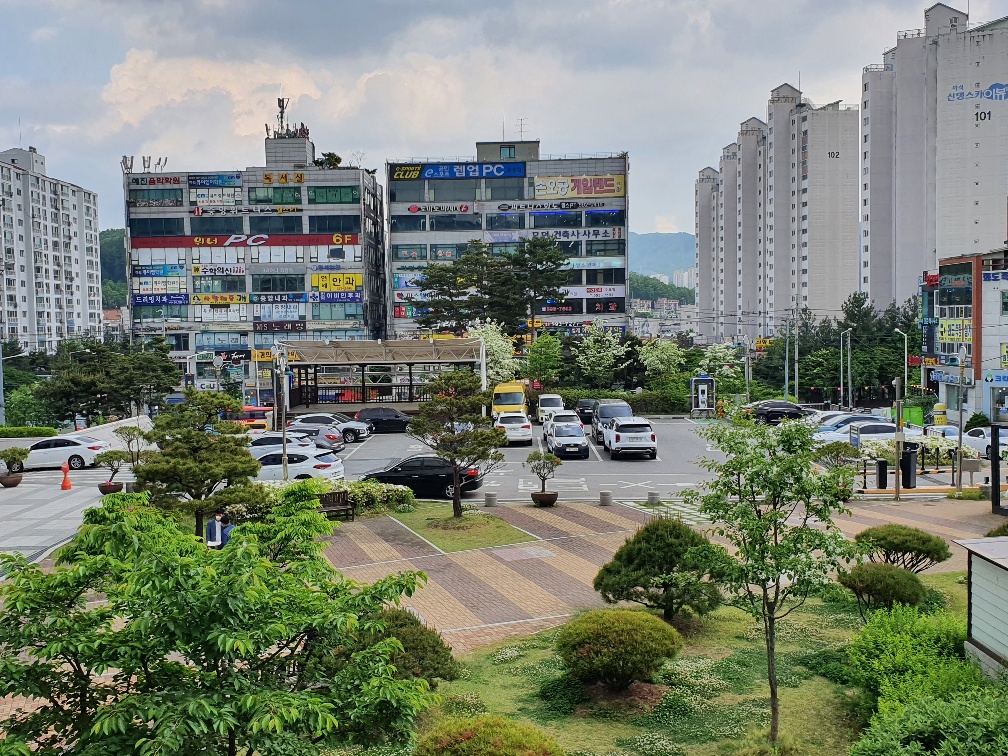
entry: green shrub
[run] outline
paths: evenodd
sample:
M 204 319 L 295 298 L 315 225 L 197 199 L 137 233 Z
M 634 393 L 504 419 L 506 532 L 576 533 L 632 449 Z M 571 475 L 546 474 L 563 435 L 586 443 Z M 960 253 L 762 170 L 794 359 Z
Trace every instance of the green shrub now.
M 459 664 L 452 655 L 451 650 L 437 631 L 425 625 L 413 614 L 403 609 L 383 611 L 378 619 L 385 625 L 384 631 L 374 631 L 367 643 L 371 645 L 385 638 L 394 637 L 403 645 L 403 652 L 392 655 L 389 662 L 396 667 L 396 679 L 424 678 L 434 690 L 439 679 L 452 680 L 458 679 L 461 669 Z
M 947 498 L 957 500 L 982 501 L 985 497 L 979 488 L 980 487 L 972 488 L 967 487 L 959 491 L 950 490 L 947 494 Z
M 981 412 L 973 412 L 967 421 L 963 431 L 964 433 L 975 428 L 988 427 L 991 425 L 991 420 L 987 415 Z
M 875 717 L 862 738 L 851 747 L 849 756 L 916 756 L 926 754 L 965 756 L 999 756 L 1008 752 L 1008 689 L 993 686 L 963 693 L 947 700 L 933 700 L 921 699 L 899 711 Z
M 470 692 L 462 694 L 450 694 L 445 697 L 442 703 L 442 707 L 447 714 L 458 717 L 472 717 L 487 713 L 488 710 L 483 700 L 478 694 Z
M 896 605 L 891 610 L 874 612 L 847 649 L 852 681 L 858 685 L 876 702 L 884 683 L 897 684 L 900 678 L 913 674 L 922 675 L 933 665 L 944 660 L 963 658 L 966 635 L 965 622 L 945 612 L 927 615 L 912 607 Z
M 882 682 L 878 702 L 878 710 L 881 715 L 897 713 L 921 699 L 946 700 L 960 694 L 985 686 L 987 683 L 979 666 L 971 661 L 956 659 L 948 659 L 932 663 L 924 672 L 909 674 L 895 680 L 888 679 Z
M 567 623 L 557 633 L 556 642 L 557 652 L 574 678 L 584 683 L 602 682 L 612 690 L 625 690 L 632 682 L 652 679 L 666 659 L 673 658 L 683 646 L 680 634 L 656 617 L 644 612 L 621 610 L 597 610 L 585 613 Z
M 544 702 L 546 710 L 551 714 L 562 716 L 573 714 L 577 706 L 589 700 L 581 683 L 568 676 L 563 676 L 546 680 L 541 683 L 537 691 L 537 696 Z
M 553 739 L 530 725 L 499 716 L 485 715 L 466 719 L 448 719 L 440 723 L 420 738 L 414 749 L 413 756 L 563 756 L 563 751 Z
M 840 574 L 839 581 L 855 595 L 863 619 L 871 612 L 881 608 L 891 609 L 895 604 L 918 606 L 925 595 L 925 588 L 917 575 L 903 568 L 889 564 L 869 562 L 857 565 L 852 570 Z
M 797 655 L 794 661 L 813 673 L 841 685 L 848 685 L 851 681 L 851 672 L 846 648 L 827 648 L 815 651 Z
M 919 573 L 951 557 L 951 552 L 946 542 L 942 538 L 919 529 L 898 524 L 887 524 L 866 529 L 855 536 L 855 541 L 870 550 L 869 555 L 873 562 L 881 562 L 901 567 L 914 573 Z
M 5 449 L 0 449 L 0 459 L 5 465 L 8 473 L 12 468 L 19 469 L 27 458 L 30 450 L 20 447 L 10 447 Z
M 837 441 L 823 445 L 817 449 L 814 458 L 817 463 L 828 469 L 841 466 L 847 466 L 859 459 L 860 453 L 858 449 L 850 443 L 845 441 Z
M 703 617 L 722 602 L 717 582 L 720 548 L 716 553 L 707 538 L 677 519 L 663 518 L 653 520 L 640 529 L 617 550 L 611 561 L 604 565 L 595 578 L 594 587 L 606 602 L 632 601 L 661 611 L 666 622 L 679 615 L 689 611 Z
M 1001 525 L 993 529 L 987 533 L 985 537 L 991 538 L 998 537 L 1004 537 L 1008 536 L 1008 522 L 1006 522 Z
M 388 511 L 404 512 L 413 511 L 415 500 L 412 490 L 404 486 L 382 483 L 372 480 L 350 482 L 343 480 L 336 483 L 334 490 L 347 490 L 350 503 L 355 505 L 358 513 L 378 513 Z
M 0 426 L 0 438 L 41 438 L 55 436 L 58 432 L 55 428 L 44 426 Z

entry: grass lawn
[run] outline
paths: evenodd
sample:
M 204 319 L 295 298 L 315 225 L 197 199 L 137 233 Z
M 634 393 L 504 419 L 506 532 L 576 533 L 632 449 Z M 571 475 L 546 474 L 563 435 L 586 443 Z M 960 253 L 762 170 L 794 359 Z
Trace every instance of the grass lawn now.
M 706 619 L 700 628 L 686 638 L 686 648 L 677 660 L 663 668 L 658 681 L 667 687 L 632 686 L 629 697 L 586 696 L 580 686 L 568 684 L 552 646 L 555 630 L 512 640 L 464 657 L 465 679 L 440 684 L 441 703 L 423 716 L 421 731 L 447 716 L 469 716 L 486 711 L 530 722 L 554 736 L 569 754 L 637 756 L 685 754 L 689 756 L 730 756 L 737 752 L 739 742 L 762 732 L 770 720 L 762 629 L 750 615 L 734 607 L 722 607 Z M 843 706 L 844 688 L 812 672 L 818 660 L 846 644 L 862 625 L 854 603 L 839 590 L 830 600 L 813 599 L 778 625 L 778 671 L 781 682 L 782 733 L 799 746 L 801 756 L 844 756 L 859 734 L 859 724 Z M 959 582 L 964 573 L 921 576 L 925 584 L 944 593 L 948 610 L 964 614 L 967 588 Z
M 513 527 L 500 518 L 480 512 L 466 512 L 460 520 L 452 516 L 452 505 L 439 502 L 417 502 L 415 511 L 390 515 L 395 519 L 446 552 L 453 552 L 532 541 L 537 539 L 530 535 Z

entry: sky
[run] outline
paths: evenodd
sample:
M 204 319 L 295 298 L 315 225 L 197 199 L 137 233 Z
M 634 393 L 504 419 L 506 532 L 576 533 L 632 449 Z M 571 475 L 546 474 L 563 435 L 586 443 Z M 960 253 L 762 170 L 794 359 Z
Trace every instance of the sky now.
M 807 0 L 425 0 L 0 0 L 0 147 L 34 146 L 46 157 L 49 174 L 99 192 L 102 229 L 124 225 L 120 157 L 166 157 L 168 171 L 237 169 L 264 164 L 265 123 L 275 124 L 277 96 L 290 97 L 289 119 L 309 126 L 317 153 L 332 151 L 383 173 L 386 159 L 473 156 L 475 141 L 518 138 L 521 118 L 526 139 L 540 139 L 542 154 L 629 152 L 629 226 L 635 233 L 693 231 L 694 181 L 699 169 L 716 164 L 722 147 L 733 142 L 740 123 L 753 115 L 763 118 L 770 89 L 784 82 L 798 84 L 814 103 L 859 102 L 862 66 L 880 62 L 883 50 L 895 44 L 897 30 L 924 27 L 925 1 Z M 969 13 L 974 21 L 990 21 L 1006 12 L 992 0 L 972 0 Z

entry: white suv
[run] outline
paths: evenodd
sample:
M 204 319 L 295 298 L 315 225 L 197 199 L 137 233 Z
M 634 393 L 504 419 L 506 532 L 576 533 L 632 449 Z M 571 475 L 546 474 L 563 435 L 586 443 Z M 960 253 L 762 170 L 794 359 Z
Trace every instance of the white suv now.
M 610 459 L 615 459 L 623 453 L 634 453 L 645 454 L 652 459 L 657 458 L 657 448 L 656 435 L 648 419 L 637 417 L 616 417 L 603 427 L 603 447 L 610 452 Z

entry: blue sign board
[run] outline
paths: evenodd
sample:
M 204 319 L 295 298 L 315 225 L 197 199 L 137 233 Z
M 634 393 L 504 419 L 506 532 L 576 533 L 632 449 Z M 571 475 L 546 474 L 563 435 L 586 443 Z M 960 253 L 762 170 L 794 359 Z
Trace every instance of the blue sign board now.
M 165 265 L 155 265 L 133 266 L 133 275 L 139 277 L 163 277 L 168 276 L 177 277 L 186 275 L 186 266 L 178 264 L 167 264 Z
M 297 302 L 308 302 L 308 293 L 254 293 L 249 296 L 252 303 L 274 303 Z
M 423 165 L 420 177 L 426 179 L 450 179 L 483 178 L 525 177 L 525 163 L 517 162 L 509 162 L 505 163 L 470 163 L 448 164 L 427 164 Z
M 344 292 L 311 292 L 308 299 L 313 303 L 330 303 L 353 302 L 363 302 L 363 291 L 346 291 Z
M 202 174 L 188 174 L 188 185 L 190 188 L 211 187 L 242 187 L 242 177 L 240 172 L 234 173 Z
M 134 305 L 185 305 L 189 304 L 189 294 L 132 294 L 132 301 Z

